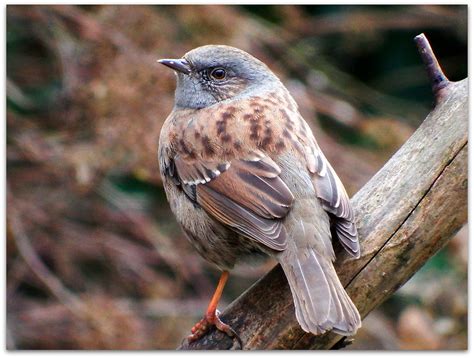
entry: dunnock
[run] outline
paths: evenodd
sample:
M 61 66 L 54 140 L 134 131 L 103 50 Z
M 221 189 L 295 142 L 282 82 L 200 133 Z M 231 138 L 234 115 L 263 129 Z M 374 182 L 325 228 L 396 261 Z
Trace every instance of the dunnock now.
M 240 49 L 219 45 L 210 45 L 194 49 L 179 59 L 164 59 L 159 62 L 175 70 L 177 77 L 174 109 L 164 123 L 160 136 L 159 153 L 160 169 L 167 197 L 171 208 L 187 237 L 202 256 L 223 271 L 220 281 L 203 320 L 193 327 L 189 340 L 200 338 L 211 324 L 230 335 L 235 335 L 234 331 L 219 319 L 216 308 L 230 270 L 239 258 L 259 251 L 275 257 L 281 265 L 289 283 L 294 301 L 296 317 L 303 330 L 317 335 L 330 330 L 343 335 L 353 335 L 361 325 L 359 312 L 341 285 L 333 265 L 335 258 L 331 240 L 331 231 L 353 257 L 360 257 L 360 251 L 354 216 L 347 194 L 340 180 L 320 149 L 308 125 L 300 114 L 296 103 L 282 83 L 265 64 Z

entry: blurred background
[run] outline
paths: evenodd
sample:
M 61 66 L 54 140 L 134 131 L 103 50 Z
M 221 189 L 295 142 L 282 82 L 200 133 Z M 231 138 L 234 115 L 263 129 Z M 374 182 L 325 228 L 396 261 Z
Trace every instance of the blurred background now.
M 412 37 L 425 31 L 449 79 L 460 80 L 467 76 L 467 6 L 203 6 L 7 6 L 7 349 L 174 349 L 202 316 L 220 274 L 196 254 L 179 229 L 169 209 L 160 181 L 157 158 L 157 145 L 161 125 L 172 108 L 175 80 L 170 70 L 156 63 L 156 59 L 178 57 L 195 47 L 210 43 L 236 46 L 258 57 L 280 76 L 298 102 L 319 143 L 351 195 L 364 185 L 417 128 L 433 106 L 432 93 Z M 431 260 L 412 279 L 366 319 L 353 344 L 345 349 L 467 349 L 467 230 L 466 226 Z M 255 267 L 239 266 L 233 271 L 220 307 L 224 308 L 275 264 L 266 260 Z

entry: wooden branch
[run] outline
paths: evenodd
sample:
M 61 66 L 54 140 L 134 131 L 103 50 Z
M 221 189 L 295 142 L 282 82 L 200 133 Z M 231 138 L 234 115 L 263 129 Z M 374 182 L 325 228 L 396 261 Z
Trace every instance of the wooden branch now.
M 442 247 L 467 220 L 467 152 L 468 130 L 468 79 L 458 82 L 450 82 L 446 79 L 441 86 L 433 86 L 437 105 L 414 134 L 386 164 L 351 200 L 355 210 L 362 248 L 361 258 L 355 261 L 339 249 L 336 267 L 340 278 L 363 317 L 385 300 L 402 285 L 437 251 Z M 327 349 L 343 345 L 342 337 L 331 332 L 317 337 L 302 331 L 296 320 L 290 290 L 281 268 L 277 266 L 245 292 L 224 311 L 221 320 L 230 324 L 240 336 L 244 344 L 243 349 Z M 235 342 L 223 333 L 212 329 L 205 337 L 191 344 L 185 343 L 178 349 L 233 349 Z M 432 83 L 437 83 L 437 62 L 423 34 L 416 41 L 426 65 Z

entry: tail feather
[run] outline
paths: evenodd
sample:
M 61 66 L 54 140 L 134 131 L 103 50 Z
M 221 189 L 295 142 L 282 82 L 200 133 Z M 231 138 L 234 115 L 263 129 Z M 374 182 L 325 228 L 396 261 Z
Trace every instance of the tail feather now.
M 338 308 L 336 313 L 332 317 L 336 318 L 332 321 L 333 331 L 343 335 L 353 335 L 361 325 L 361 321 L 360 314 L 340 282 L 333 267 L 330 268 L 333 272 L 335 279 L 330 280 L 331 290 L 331 294 L 333 298 L 334 305 Z
M 318 335 L 330 330 L 343 335 L 354 335 L 361 324 L 361 319 L 358 311 L 340 282 L 332 262 L 333 257 L 332 246 L 327 253 L 328 246 L 319 235 L 323 234 L 317 230 L 314 225 L 301 222 L 291 229 L 287 249 L 277 257 L 284 271 L 290 286 L 295 306 L 296 317 L 303 330 Z M 317 243 L 311 246 L 307 243 Z M 308 240 L 308 234 L 312 239 Z M 306 237 L 306 241 L 301 239 Z
M 294 289 L 300 305 L 299 316 L 305 318 L 307 329 L 311 330 L 311 327 L 317 325 L 325 330 L 329 328 L 327 324 L 329 312 L 331 307 L 329 286 L 322 268 L 317 261 L 315 262 L 310 256 L 305 260 L 296 260 L 292 262 L 291 267 L 292 280 L 299 283 Z M 308 272 L 313 272 L 309 276 Z

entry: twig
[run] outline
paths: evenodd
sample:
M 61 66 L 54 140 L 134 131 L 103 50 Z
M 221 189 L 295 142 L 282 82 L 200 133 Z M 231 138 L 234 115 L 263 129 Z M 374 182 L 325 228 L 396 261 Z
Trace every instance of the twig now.
M 84 310 L 84 306 L 80 300 L 62 284 L 60 280 L 50 271 L 37 254 L 31 244 L 29 239 L 26 234 L 18 212 L 11 200 L 8 206 L 8 222 L 10 230 L 19 252 L 22 257 L 31 270 L 56 298 L 70 310 L 74 314 L 79 317 L 82 317 Z
M 22 90 L 14 81 L 7 77 L 6 80 L 6 85 L 7 99 L 9 99 L 16 104 L 24 109 L 28 110 L 32 110 L 35 106 L 33 102 L 26 96 Z
M 426 72 L 431 83 L 433 94 L 435 95 L 436 101 L 438 104 L 442 99 L 446 92 L 442 90 L 447 87 L 451 82 L 447 78 L 442 70 L 426 36 L 422 33 L 414 38 L 414 40 L 418 48 L 418 50 L 425 65 Z

